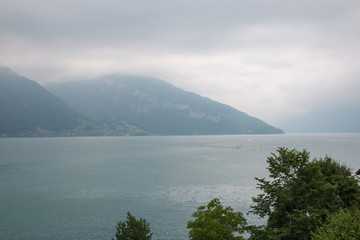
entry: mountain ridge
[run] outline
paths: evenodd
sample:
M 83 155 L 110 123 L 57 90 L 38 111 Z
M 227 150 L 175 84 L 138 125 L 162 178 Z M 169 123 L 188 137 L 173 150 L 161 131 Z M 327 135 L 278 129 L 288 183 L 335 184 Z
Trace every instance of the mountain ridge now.
M 63 136 L 109 136 L 132 135 L 199 135 L 222 134 L 272 134 L 284 133 L 279 129 L 271 126 L 257 118 L 252 117 L 229 106 L 178 88 L 163 80 L 142 76 L 113 74 L 95 80 L 50 84 L 50 91 L 36 82 L 17 74 L 7 67 L 0 67 L 0 137 Z
M 109 124 L 116 124 L 116 119 L 122 119 L 133 125 L 137 126 L 152 135 L 175 135 L 214 134 L 249 134 L 272 133 L 283 133 L 282 130 L 275 128 L 256 118 L 239 111 L 232 107 L 212 100 L 194 93 L 178 88 L 163 80 L 149 77 L 132 75 L 113 74 L 89 81 L 78 81 L 48 85 L 48 89 L 61 98 L 76 109 L 83 115 L 89 118 L 107 122 Z M 112 123 L 110 119 L 114 120 Z
M 27 136 L 50 135 L 55 132 L 72 130 L 79 126 L 84 119 L 74 110 L 60 99 L 56 97 L 46 89 L 34 81 L 18 75 L 10 69 L 5 67 L 0 67 L 0 108 L 1 112 L 0 119 L 0 134 L 7 136 Z

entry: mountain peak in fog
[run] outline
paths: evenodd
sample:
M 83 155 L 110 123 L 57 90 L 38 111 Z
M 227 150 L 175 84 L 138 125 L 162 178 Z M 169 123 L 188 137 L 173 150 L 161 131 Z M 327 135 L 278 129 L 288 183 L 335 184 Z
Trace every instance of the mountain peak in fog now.
M 273 127 L 258 119 L 224 104 L 213 101 L 210 99 L 176 87 L 163 80 L 144 76 L 113 74 L 93 80 L 72 82 L 53 84 L 48 86 L 51 91 L 66 102 L 84 116 L 100 123 L 115 127 L 119 122 L 124 121 L 141 129 L 150 134 L 161 135 L 182 135 L 205 134 L 252 134 L 283 133 L 282 130 Z

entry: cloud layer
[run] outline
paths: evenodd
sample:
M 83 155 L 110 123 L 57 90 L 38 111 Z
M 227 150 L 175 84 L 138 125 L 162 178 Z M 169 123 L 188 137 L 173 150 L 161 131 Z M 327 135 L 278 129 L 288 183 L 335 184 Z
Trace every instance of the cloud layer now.
M 360 58 L 360 2 L 356 0 L 352 1 L 326 1 L 252 0 L 246 1 L 224 0 L 199 0 L 195 1 L 159 0 L 150 1 L 142 0 L 115 1 L 77 0 L 48 1 L 42 0 L 5 0 L 0 3 L 0 65 L 7 66 L 19 73 L 42 83 L 70 80 L 77 78 L 90 78 L 117 72 L 131 74 L 142 74 L 161 78 L 187 90 L 192 91 L 230 105 L 273 124 L 286 117 L 303 113 L 320 106 L 360 101 L 357 93 L 360 89 Z

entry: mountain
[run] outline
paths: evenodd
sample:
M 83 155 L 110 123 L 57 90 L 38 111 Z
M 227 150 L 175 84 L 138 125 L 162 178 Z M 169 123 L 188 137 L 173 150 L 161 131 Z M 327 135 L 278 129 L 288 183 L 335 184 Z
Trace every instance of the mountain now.
M 124 121 L 120 121 L 115 128 L 110 128 L 109 126 L 98 124 L 90 119 L 84 117 L 73 108 L 40 85 L 34 81 L 18 75 L 10 69 L 5 67 L 0 67 L 0 137 L 43 136 L 84 136 L 107 135 L 142 135 L 146 134 L 143 130 L 131 125 Z
M 284 120 L 283 122 L 279 124 L 286 132 L 293 133 L 360 133 L 360 104 L 352 103 L 352 104 L 332 106 L 316 109 L 308 113 L 304 114 Z
M 8 68 L 0 66 L 0 136 L 31 136 L 52 135 L 59 132 L 71 131 L 80 126 L 84 118 L 67 104 L 55 96 L 47 90 L 35 82 L 24 77 L 18 75 Z
M 105 124 L 111 128 L 115 128 L 123 122 L 136 126 L 143 130 L 147 133 L 153 135 L 182 135 L 205 134 L 273 134 L 284 133 L 280 129 L 273 127 L 258 119 L 250 116 L 231 107 L 211 100 L 193 93 L 177 88 L 162 80 L 142 76 L 124 75 L 111 75 L 90 81 L 81 81 L 52 84 L 47 86 L 49 90 L 62 99 L 75 109 L 82 115 L 98 123 Z

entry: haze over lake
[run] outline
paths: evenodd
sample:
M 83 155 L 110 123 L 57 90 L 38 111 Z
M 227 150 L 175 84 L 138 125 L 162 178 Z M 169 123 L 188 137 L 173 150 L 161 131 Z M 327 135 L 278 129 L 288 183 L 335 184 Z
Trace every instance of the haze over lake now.
M 360 0 L 320 0 L 287 1 L 283 0 L 204 1 L 124 0 L 114 1 L 90 0 L 2 0 L 0 6 L 0 240 L 69 240 L 110 239 L 115 235 L 117 221 L 125 220 L 128 210 L 137 218 L 143 217 L 149 222 L 154 240 L 188 240 L 187 222 L 194 211 L 214 198 L 219 198 L 222 204 L 243 212 L 249 224 L 260 224 L 265 220 L 247 214 L 258 191 L 255 178 L 268 176 L 266 159 L 280 147 L 307 149 L 313 158 L 329 156 L 356 171 L 360 168 L 360 23 Z
M 236 210 L 246 213 L 252 203 L 250 198 L 257 194 L 255 177 L 266 177 L 266 158 L 279 147 L 283 146 L 300 150 L 304 148 L 311 152 L 311 158 L 329 156 L 355 170 L 359 168 L 360 150 L 360 134 L 324 134 L 322 135 L 244 135 L 222 136 L 122 137 L 34 138 L 0 138 L 0 239 L 111 239 L 114 235 L 117 221 L 125 219 L 127 210 L 137 217 L 143 217 L 147 219 L 153 232 L 153 239 L 188 239 L 186 223 L 198 206 L 205 204 L 217 196 L 225 206 L 231 206 Z M 249 223 L 262 223 L 257 217 L 247 216 Z

